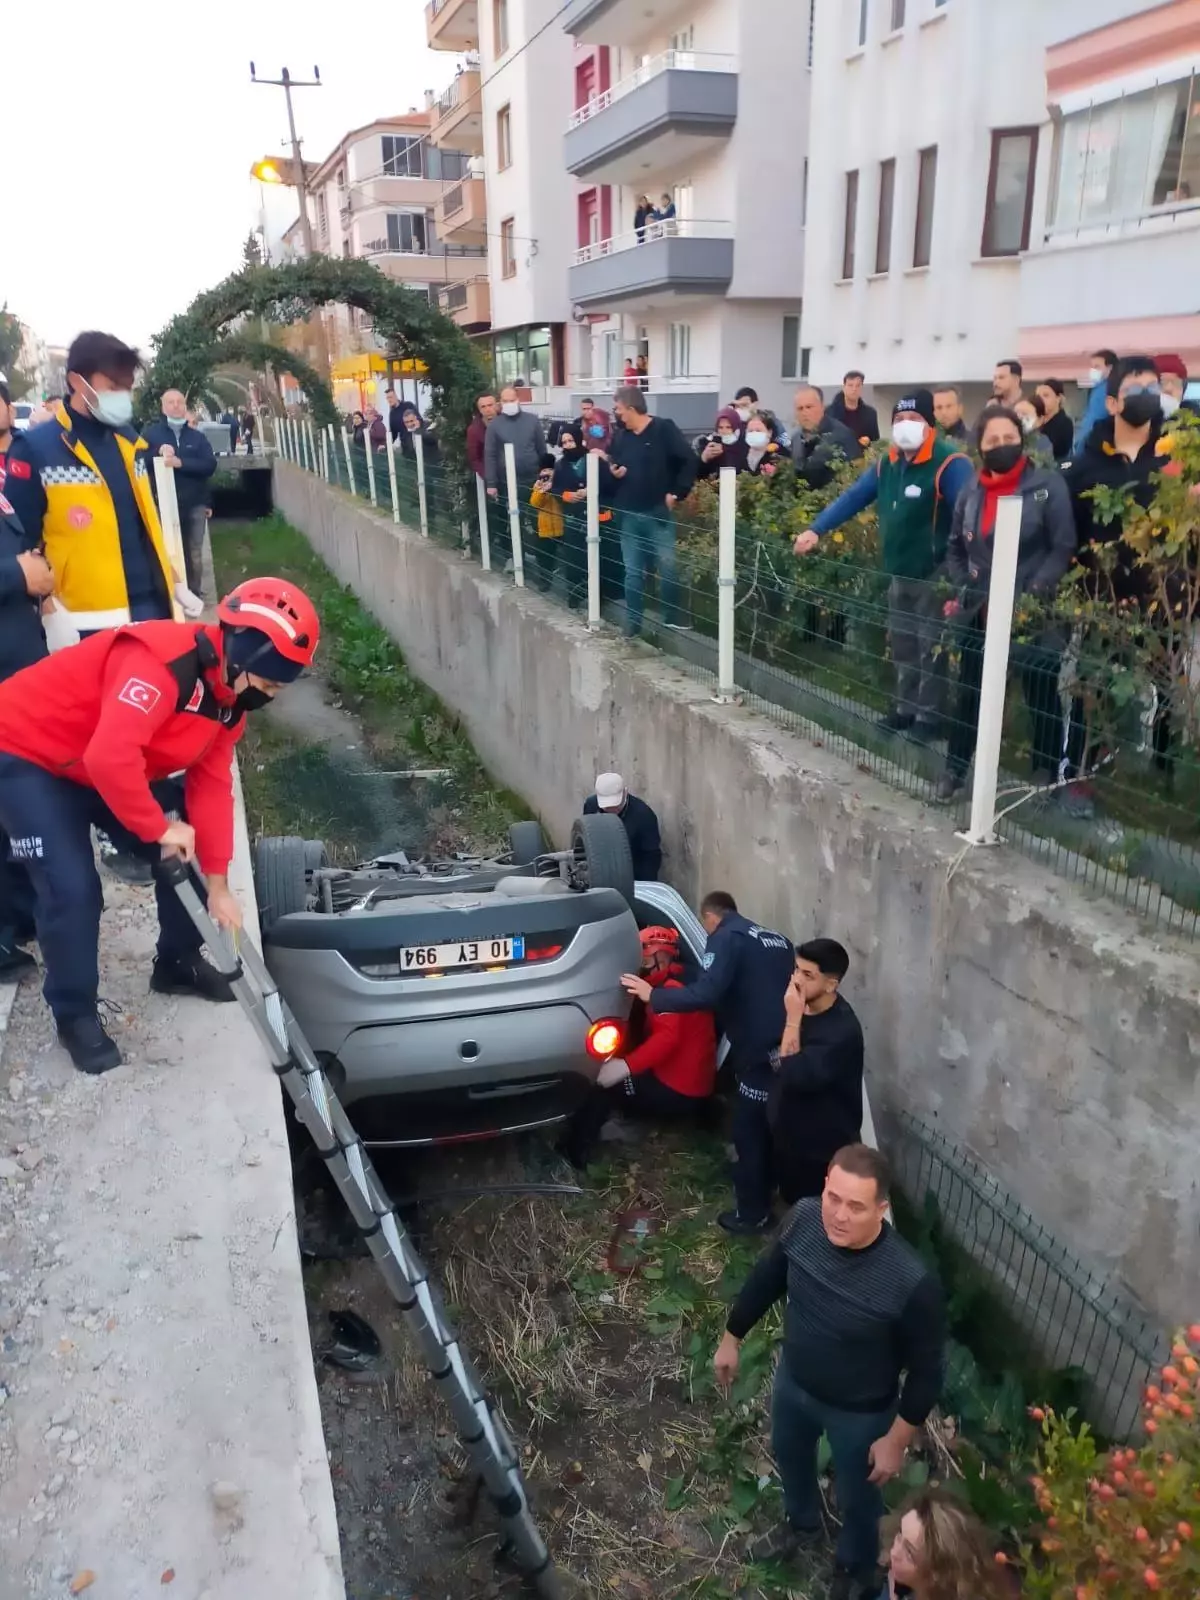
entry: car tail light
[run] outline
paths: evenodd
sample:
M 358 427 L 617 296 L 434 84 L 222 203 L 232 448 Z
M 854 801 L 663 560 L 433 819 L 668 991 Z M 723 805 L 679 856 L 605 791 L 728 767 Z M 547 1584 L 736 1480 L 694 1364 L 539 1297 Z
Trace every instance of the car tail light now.
M 526 946 L 525 957 L 525 962 L 552 960 L 562 954 L 564 947 L 561 943 L 542 946 Z
M 614 1020 L 602 1020 L 595 1023 L 589 1028 L 586 1041 L 587 1052 L 596 1060 L 605 1061 L 616 1055 L 624 1044 L 624 1030 L 621 1024 Z

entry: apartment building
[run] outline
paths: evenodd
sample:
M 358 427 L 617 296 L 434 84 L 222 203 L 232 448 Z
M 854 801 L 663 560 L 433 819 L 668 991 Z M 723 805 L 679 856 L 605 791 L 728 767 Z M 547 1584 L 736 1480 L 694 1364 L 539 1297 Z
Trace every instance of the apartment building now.
M 376 120 L 347 134 L 309 177 L 308 202 L 314 249 L 326 255 L 367 260 L 386 276 L 437 300 L 461 292 L 467 317 L 475 316 L 477 327 L 488 325 L 487 306 L 466 298 L 486 261 L 486 243 L 482 228 L 467 224 L 456 201 L 472 184 L 469 155 L 433 144 L 430 135 L 437 116 L 432 104 L 424 110 Z M 375 401 L 391 376 L 401 376 L 398 363 L 387 361 L 365 314 L 340 305 L 325 309 L 324 323 L 336 399 L 347 409 Z M 285 253 L 299 255 L 304 249 L 299 218 L 284 234 Z
M 1200 368 L 1200 329 L 1195 291 L 1200 250 L 1200 0 L 1009 0 L 1001 11 L 966 0 L 816 0 L 812 127 L 837 130 L 837 138 L 814 137 L 810 165 L 805 291 L 806 367 L 816 382 L 834 387 L 849 368 L 861 369 L 883 403 L 915 383 L 959 382 L 972 409 L 987 397 L 995 361 L 1015 355 L 1034 377 L 1082 378 L 1095 348 L 1189 351 Z
M 719 0 L 568 0 L 562 24 L 576 42 L 573 106 L 563 144 L 565 165 L 582 186 L 575 205 L 575 239 L 568 283 L 577 333 L 573 377 L 575 395 L 610 392 L 622 381 L 627 362 L 643 359 L 650 408 L 690 427 L 711 427 L 716 409 L 744 383 L 755 386 L 762 402 L 790 419 L 795 381 L 801 374 L 801 317 L 809 124 L 811 0 L 758 0 L 752 5 Z M 639 228 L 636 219 L 641 195 L 664 215 Z
M 431 0 L 426 9 L 427 40 L 433 50 L 456 52 L 462 57 L 452 83 L 435 101 L 431 140 L 436 148 L 475 160 L 482 175 L 462 205 L 486 239 L 487 265 L 466 292 L 489 307 L 491 328 L 486 337 L 498 384 L 521 380 L 535 408 L 560 413 L 570 402 L 565 331 L 570 318 L 567 275 L 573 241 L 568 224 L 574 213 L 576 184 L 559 159 L 562 134 L 571 109 L 573 44 L 556 20 L 562 0 Z M 443 307 L 458 320 L 464 321 L 460 288 L 442 297 Z
M 1052 126 L 1045 150 L 1048 172 L 1037 188 L 1029 246 L 1020 263 L 1015 347 L 1021 359 L 1037 373 L 1079 377 L 1095 348 L 1180 353 L 1196 379 L 1200 371 L 1200 0 L 1173 0 L 1167 4 L 1133 0 L 1060 0 L 1045 9 L 1043 73 Z

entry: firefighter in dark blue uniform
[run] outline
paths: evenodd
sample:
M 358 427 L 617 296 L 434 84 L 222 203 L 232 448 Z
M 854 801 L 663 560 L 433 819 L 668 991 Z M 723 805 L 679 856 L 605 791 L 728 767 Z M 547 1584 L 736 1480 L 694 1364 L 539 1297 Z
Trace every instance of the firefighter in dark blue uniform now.
M 760 1233 L 770 1228 L 774 1173 L 772 1138 L 768 1118 L 768 1101 L 773 1072 L 772 1058 L 779 1046 L 785 1024 L 785 995 L 794 973 L 794 950 L 790 939 L 741 917 L 732 896 L 716 890 L 703 900 L 699 913 L 709 936 L 699 978 L 687 987 L 654 989 L 632 974 L 621 978 L 624 987 L 658 1012 L 713 1011 L 719 1028 L 728 1039 L 737 1083 L 732 1135 L 737 1155 L 734 1179 L 736 1208 L 717 1217 L 721 1226 L 732 1233 Z
M 52 594 L 54 586 L 53 573 L 40 549 L 35 547 L 3 493 L 0 478 L 0 681 L 47 655 L 47 647 L 41 619 L 42 600 Z M 21 946 L 34 937 L 32 886 L 24 866 L 9 859 L 9 840 L 0 829 L 0 982 L 14 982 L 37 967 L 36 959 Z

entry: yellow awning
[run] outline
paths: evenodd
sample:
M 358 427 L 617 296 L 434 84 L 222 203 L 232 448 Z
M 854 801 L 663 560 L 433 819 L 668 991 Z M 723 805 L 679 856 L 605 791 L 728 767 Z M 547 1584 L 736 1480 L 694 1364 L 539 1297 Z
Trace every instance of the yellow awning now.
M 373 375 L 388 376 L 393 370 L 404 375 L 425 375 L 429 368 L 419 360 L 410 359 L 389 361 L 387 357 L 378 354 L 349 356 L 331 366 L 331 377 L 333 381 L 365 382 Z

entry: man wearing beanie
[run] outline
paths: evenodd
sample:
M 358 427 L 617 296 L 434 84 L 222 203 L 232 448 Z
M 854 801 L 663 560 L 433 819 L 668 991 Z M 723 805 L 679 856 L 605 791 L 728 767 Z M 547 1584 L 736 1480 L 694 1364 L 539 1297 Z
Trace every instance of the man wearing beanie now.
M 957 441 L 941 436 L 936 428 L 932 392 L 922 387 L 901 398 L 893 409 L 891 445 L 887 455 L 870 464 L 855 483 L 820 513 L 810 529 L 795 537 L 794 554 L 802 557 L 817 548 L 823 538 L 872 505 L 877 505 L 881 565 L 890 578 L 888 628 L 895 683 L 893 708 L 878 724 L 887 733 L 900 733 L 921 744 L 939 736 L 943 678 L 935 651 L 941 628 L 941 604 L 935 580 L 944 561 L 955 501 L 973 477 L 973 467 Z

